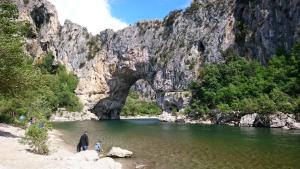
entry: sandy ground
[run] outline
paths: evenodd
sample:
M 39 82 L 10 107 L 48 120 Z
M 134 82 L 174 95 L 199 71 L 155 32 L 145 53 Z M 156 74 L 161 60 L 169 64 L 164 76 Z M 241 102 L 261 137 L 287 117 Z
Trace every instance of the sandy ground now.
M 0 124 L 0 169 L 50 169 L 55 168 L 61 164 L 60 159 L 70 156 L 74 154 L 69 150 L 67 145 L 59 138 L 60 133 L 54 130 L 49 133 L 49 141 L 50 155 L 46 156 L 40 155 L 30 152 L 29 146 L 23 145 L 18 142 L 25 133 L 24 129 L 19 128 L 4 124 Z

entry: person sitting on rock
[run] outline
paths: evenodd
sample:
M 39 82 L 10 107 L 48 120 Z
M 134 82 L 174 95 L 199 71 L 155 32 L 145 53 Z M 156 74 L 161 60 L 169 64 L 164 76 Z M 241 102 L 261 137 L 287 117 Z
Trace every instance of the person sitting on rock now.
M 100 143 L 102 141 L 98 141 L 95 145 L 94 149 L 95 147 L 95 151 L 100 152 L 104 151 L 103 150 Z
M 81 147 L 83 151 L 87 150 L 89 145 L 87 131 L 84 132 L 84 133 L 80 138 L 79 142 L 77 146 L 77 151 L 80 152 L 81 151 Z

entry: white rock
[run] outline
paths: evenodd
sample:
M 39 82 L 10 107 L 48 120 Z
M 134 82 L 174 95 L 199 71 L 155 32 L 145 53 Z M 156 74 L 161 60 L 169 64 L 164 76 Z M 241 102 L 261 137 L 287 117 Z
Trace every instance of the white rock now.
M 269 116 L 270 122 L 270 127 L 273 128 L 280 128 L 285 126 L 287 121 L 288 116 L 286 114 L 279 112 L 274 114 L 273 114 Z
M 165 122 L 175 122 L 176 120 L 176 116 L 174 116 L 170 113 L 166 112 L 164 112 L 159 116 L 159 120 Z
M 82 151 L 78 153 L 77 153 L 73 156 L 71 158 L 72 160 L 85 161 L 95 161 L 99 160 L 99 157 L 97 152 L 93 150 L 88 150 L 86 151 Z
M 97 120 L 99 119 L 95 114 L 90 112 L 91 111 L 75 112 L 69 112 L 62 108 L 59 108 L 57 112 L 50 117 L 50 121 L 56 122 L 69 121 L 75 121 L 92 120 Z
M 290 128 L 286 126 L 285 126 L 281 129 L 287 130 L 291 129 Z
M 119 147 L 112 147 L 112 148 L 107 154 L 108 157 L 117 157 L 122 158 L 131 157 L 133 154 L 133 152 L 123 149 L 122 149 Z
M 102 158 L 93 164 L 93 169 L 122 169 L 122 165 L 118 162 L 115 162 L 112 158 L 106 157 L 107 158 Z
M 252 127 L 255 120 L 257 116 L 257 113 L 253 113 L 255 114 L 248 114 L 244 116 L 240 119 L 240 123 L 239 125 L 243 127 Z

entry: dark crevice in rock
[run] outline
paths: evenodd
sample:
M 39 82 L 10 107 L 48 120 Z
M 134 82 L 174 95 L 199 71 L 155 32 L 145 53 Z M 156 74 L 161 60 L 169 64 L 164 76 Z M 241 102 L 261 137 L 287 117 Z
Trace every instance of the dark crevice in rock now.
M 41 7 L 33 9 L 32 13 L 31 11 L 31 16 L 37 28 L 40 29 L 45 23 L 49 23 L 50 18 L 51 16 L 48 12 L 46 8 L 43 6 L 41 6 Z

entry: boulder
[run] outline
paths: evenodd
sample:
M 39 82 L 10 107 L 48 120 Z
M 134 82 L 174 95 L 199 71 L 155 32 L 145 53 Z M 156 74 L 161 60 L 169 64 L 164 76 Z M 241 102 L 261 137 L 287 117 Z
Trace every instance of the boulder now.
M 273 128 L 281 128 L 285 126 L 287 122 L 287 118 L 288 118 L 287 114 L 286 114 L 279 112 L 278 113 L 270 115 L 269 117 L 270 123 L 270 127 Z M 290 120 L 291 122 L 291 119 Z
M 253 122 L 253 127 L 269 127 L 270 126 L 269 121 L 269 117 L 265 116 L 258 115 L 255 119 L 254 124 Z
M 86 151 L 82 151 L 78 153 L 76 153 L 73 157 L 72 155 L 71 160 L 86 161 L 95 161 L 99 160 L 99 157 L 97 152 L 93 150 L 88 150 Z
M 287 130 L 291 129 L 290 128 L 286 126 L 285 126 L 281 129 Z
M 178 114 L 176 117 L 176 118 L 175 122 L 182 123 L 184 123 L 186 118 L 186 116 L 182 114 Z
M 286 126 L 290 128 L 291 129 L 300 129 L 300 123 L 296 121 L 295 117 L 296 116 L 292 114 L 288 114 L 287 117 L 286 122 Z
M 238 124 L 240 120 L 239 113 L 240 112 L 233 112 L 229 113 L 220 113 L 216 115 L 215 120 L 216 124 L 225 125 L 232 125 L 234 126 Z
M 240 120 L 240 124 L 238 124 L 242 127 L 252 127 L 257 116 L 257 113 L 253 113 L 255 114 L 248 114 L 244 116 L 243 115 L 241 119 Z
M 300 123 L 299 122 L 295 122 L 294 124 L 290 126 L 292 129 L 296 129 L 300 130 Z
M 108 157 L 99 159 L 98 154 L 96 151 L 92 150 L 87 150 L 89 151 L 83 151 L 79 153 L 77 153 L 71 157 L 66 159 L 62 165 L 56 166 L 58 167 L 53 169 L 120 169 L 123 167 L 122 166 L 119 162 L 115 162 L 113 159 Z
M 159 117 L 159 120 L 163 122 L 175 122 L 176 120 L 176 116 L 173 116 L 172 113 L 169 113 L 164 111 Z
M 300 129 L 300 123 L 296 121 L 296 119 L 295 115 L 291 114 L 286 114 L 279 112 L 278 113 L 270 115 L 269 117 L 270 123 L 270 127 L 275 128 L 283 128 L 283 127 L 291 129 Z
M 133 155 L 133 152 L 123 149 L 122 149 L 119 147 L 112 147 L 111 149 L 107 154 L 108 157 L 125 158 L 130 157 Z
M 106 157 L 107 158 L 102 158 L 96 162 L 94 163 L 92 168 L 95 169 L 99 169 L 97 168 L 102 169 L 122 169 L 122 165 L 118 162 L 115 162 L 112 158 Z

